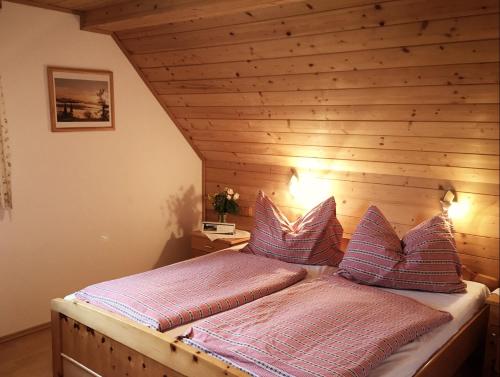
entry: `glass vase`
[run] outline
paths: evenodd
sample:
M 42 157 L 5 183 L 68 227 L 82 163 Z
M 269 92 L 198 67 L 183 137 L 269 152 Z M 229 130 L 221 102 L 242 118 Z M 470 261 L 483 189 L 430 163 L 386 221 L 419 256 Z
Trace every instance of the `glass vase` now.
M 227 221 L 227 213 L 218 213 L 218 222 L 222 223 L 226 223 Z

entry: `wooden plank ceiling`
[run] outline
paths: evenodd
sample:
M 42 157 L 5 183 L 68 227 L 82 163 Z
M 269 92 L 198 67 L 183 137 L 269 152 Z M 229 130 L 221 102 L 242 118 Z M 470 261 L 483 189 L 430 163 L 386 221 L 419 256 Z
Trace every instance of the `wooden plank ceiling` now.
M 300 177 L 309 177 L 313 186 L 335 196 L 340 218 L 348 236 L 370 203 L 378 205 L 401 234 L 421 221 L 440 211 L 439 201 L 448 187 L 458 191 L 458 199 L 469 206 L 468 214 L 454 221 L 462 260 L 474 269 L 498 277 L 499 231 L 499 49 L 499 0 L 317 0 L 299 1 L 223 0 L 145 1 L 137 2 L 54 0 L 49 4 L 82 12 L 82 29 L 110 32 L 180 129 L 205 162 L 204 185 L 208 194 L 229 185 L 241 193 L 242 214 L 233 219 L 240 228 L 251 228 L 254 198 L 259 189 L 266 190 L 290 218 L 303 212 L 304 206 L 290 195 L 288 188 L 292 168 L 298 169 Z M 214 219 L 214 212 L 207 210 L 207 218 Z

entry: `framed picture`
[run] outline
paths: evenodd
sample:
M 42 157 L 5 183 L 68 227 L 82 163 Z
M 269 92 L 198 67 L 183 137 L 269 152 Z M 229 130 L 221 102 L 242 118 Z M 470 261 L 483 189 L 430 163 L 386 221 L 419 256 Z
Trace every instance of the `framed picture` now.
M 113 76 L 112 71 L 65 68 L 57 67 L 47 67 L 51 118 L 51 128 L 53 132 L 71 131 L 114 130 Z

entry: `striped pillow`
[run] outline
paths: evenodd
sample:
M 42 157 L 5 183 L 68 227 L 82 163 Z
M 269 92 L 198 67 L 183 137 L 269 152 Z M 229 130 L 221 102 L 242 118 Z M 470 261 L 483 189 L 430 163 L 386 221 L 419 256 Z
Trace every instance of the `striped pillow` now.
M 348 246 L 345 256 L 339 266 L 338 274 L 351 280 L 364 284 L 373 285 L 397 289 L 405 289 L 449 293 L 464 292 L 466 286 L 461 279 L 461 267 L 450 223 L 443 216 L 436 216 L 420 224 L 408 232 L 401 242 L 387 220 L 376 206 L 371 206 L 358 225 Z
M 286 262 L 313 265 L 324 265 L 337 266 L 342 259 L 343 253 L 340 249 L 343 233 L 343 229 L 336 217 L 336 204 L 333 196 L 324 201 L 294 222 L 290 222 L 263 192 L 259 191 L 255 207 L 254 226 L 249 243 L 242 251 L 253 254 L 281 260 Z

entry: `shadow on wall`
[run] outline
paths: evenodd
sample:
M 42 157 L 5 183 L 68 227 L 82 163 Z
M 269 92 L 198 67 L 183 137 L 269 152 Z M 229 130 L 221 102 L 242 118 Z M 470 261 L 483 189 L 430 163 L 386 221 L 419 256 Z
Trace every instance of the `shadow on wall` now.
M 166 220 L 165 228 L 172 231 L 170 237 L 166 243 L 160 256 L 155 265 L 155 268 L 187 259 L 191 256 L 190 237 L 192 230 L 198 227 L 201 217 L 201 196 L 196 194 L 193 185 L 186 190 L 181 186 L 178 193 L 169 197 L 166 201 L 163 209 Z
M 7 210 L 2 208 L 0 208 L 0 222 L 2 222 L 4 220 L 12 221 L 12 212 L 11 210 Z

